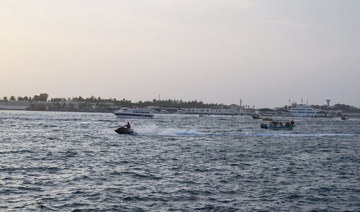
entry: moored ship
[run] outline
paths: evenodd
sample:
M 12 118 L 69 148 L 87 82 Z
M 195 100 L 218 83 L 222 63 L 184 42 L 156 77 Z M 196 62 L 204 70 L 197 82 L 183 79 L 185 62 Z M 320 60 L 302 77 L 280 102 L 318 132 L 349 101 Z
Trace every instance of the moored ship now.
M 313 117 L 324 116 L 323 111 L 314 108 L 308 105 L 300 104 L 301 105 L 298 105 L 294 108 L 290 108 L 292 109 L 288 110 L 291 116 L 302 117 Z
M 124 107 L 114 112 L 115 115 L 119 117 L 127 117 L 131 118 L 135 117 L 142 118 L 150 118 L 154 116 L 151 109 L 145 108 L 130 108 Z

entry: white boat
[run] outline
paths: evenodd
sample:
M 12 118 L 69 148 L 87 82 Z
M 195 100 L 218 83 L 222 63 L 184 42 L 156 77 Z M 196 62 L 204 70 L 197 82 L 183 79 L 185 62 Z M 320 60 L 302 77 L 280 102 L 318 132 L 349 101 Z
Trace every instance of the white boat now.
M 130 108 L 124 107 L 114 112 L 115 115 L 119 117 L 127 117 L 132 118 L 136 117 L 141 118 L 150 118 L 154 116 L 151 109 L 145 108 Z
M 162 114 L 168 114 L 169 112 L 165 109 L 161 109 L 159 113 Z
M 294 108 L 292 108 L 288 110 L 291 116 L 302 117 L 313 117 L 324 116 L 323 111 L 314 108 L 308 105 L 307 105 L 302 104 L 298 105 Z

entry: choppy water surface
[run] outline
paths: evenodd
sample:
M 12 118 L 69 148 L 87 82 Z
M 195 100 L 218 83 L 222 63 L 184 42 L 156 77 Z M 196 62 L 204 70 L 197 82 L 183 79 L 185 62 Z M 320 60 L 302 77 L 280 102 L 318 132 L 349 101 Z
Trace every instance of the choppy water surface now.
M 259 121 L 245 116 L 232 117 L 220 116 L 201 117 L 180 115 L 162 115 L 150 120 L 130 120 L 137 135 L 118 135 L 114 131 L 119 125 L 127 123 L 111 114 L 5 111 L 0 111 L 0 211 L 162 211 L 190 211 L 194 210 L 213 211 L 277 211 L 281 210 L 354 211 L 360 211 L 360 119 L 353 119 L 342 121 L 338 119 L 295 119 L 297 126 L 293 131 L 272 131 L 259 128 Z

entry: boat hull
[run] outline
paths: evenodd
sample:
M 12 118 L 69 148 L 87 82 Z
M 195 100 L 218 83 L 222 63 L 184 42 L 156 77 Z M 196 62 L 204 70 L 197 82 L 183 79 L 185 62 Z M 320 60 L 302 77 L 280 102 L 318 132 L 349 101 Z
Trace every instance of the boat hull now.
M 123 107 L 123 108 L 120 109 L 116 111 L 114 111 L 114 114 L 119 117 L 126 118 L 151 118 L 154 116 L 151 110 L 149 109 L 139 108 L 135 108 L 135 109 Z
M 297 125 L 285 126 L 270 126 L 272 125 L 268 126 L 268 129 L 275 130 L 293 130 L 293 128 Z
M 133 113 L 135 114 L 125 113 L 117 113 L 115 112 L 114 114 L 119 117 L 126 118 L 133 118 L 131 117 L 139 118 L 151 118 L 155 115 L 151 114 L 137 114 Z

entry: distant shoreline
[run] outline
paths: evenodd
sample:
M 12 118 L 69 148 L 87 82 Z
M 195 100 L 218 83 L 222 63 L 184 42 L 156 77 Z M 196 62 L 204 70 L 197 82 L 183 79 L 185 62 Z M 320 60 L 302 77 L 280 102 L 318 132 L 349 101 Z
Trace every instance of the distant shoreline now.
M 114 98 L 104 99 L 97 97 L 84 98 L 80 96 L 71 98 L 52 98 L 48 100 L 49 95 L 45 93 L 42 93 L 33 97 L 4 97 L 0 101 L 0 110 L 33 111 L 69 112 L 107 113 L 112 113 L 122 107 L 126 107 L 130 108 L 137 107 L 148 107 L 153 110 L 154 113 L 161 113 L 163 112 L 173 114 L 179 113 L 194 114 L 205 114 L 209 115 L 213 114 L 218 115 L 248 115 L 260 111 L 261 115 L 265 115 L 264 113 L 276 116 L 288 115 L 290 109 L 297 107 L 296 103 L 272 109 L 266 108 L 255 108 L 255 106 L 243 105 L 241 100 L 239 105 L 233 104 L 229 105 L 208 103 L 204 103 L 196 100 L 191 101 L 175 100 L 168 99 L 166 100 L 154 99 L 151 101 L 142 101 L 134 102 L 125 99 L 119 100 Z M 328 112 L 326 113 L 341 111 L 336 116 L 342 113 L 343 115 L 351 117 L 356 117 L 360 116 L 360 108 L 343 104 L 336 104 L 331 106 L 329 105 L 308 105 L 318 110 Z
M 1 109 L 0 107 L 0 112 L 7 111 L 16 111 L 35 112 L 51 112 L 62 113 L 60 112 L 67 113 L 94 113 L 104 114 L 108 113 L 109 114 L 113 114 L 113 112 L 92 111 L 69 111 L 49 110 L 32 110 L 12 109 Z M 344 116 L 351 118 L 360 118 L 360 113 L 343 113 L 343 117 Z M 156 113 L 154 114 L 161 115 L 169 115 L 173 114 L 186 115 L 203 115 L 200 113 L 182 113 L 184 114 L 178 113 L 170 113 L 166 114 L 160 113 Z M 208 115 L 212 115 L 217 116 L 215 115 L 232 116 L 251 116 L 251 114 L 232 114 L 234 115 L 228 114 L 206 114 Z M 276 115 L 272 116 L 262 116 L 265 117 L 283 117 L 302 118 L 300 117 L 298 117 L 286 115 Z M 332 117 L 301 117 L 303 118 L 341 118 L 337 116 L 330 116 Z
M 4 109 L 0 108 L 0 111 L 18 111 L 35 112 L 61 112 L 78 113 L 112 113 L 114 112 L 109 112 L 93 111 L 67 111 L 51 110 L 30 110 L 14 109 Z

